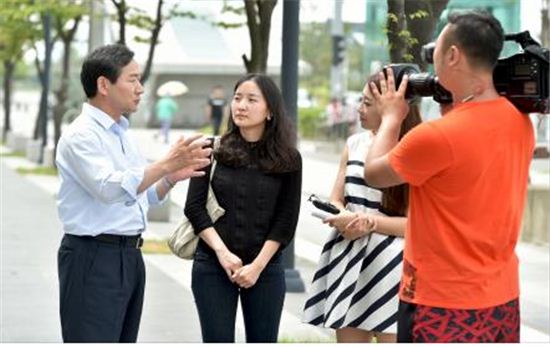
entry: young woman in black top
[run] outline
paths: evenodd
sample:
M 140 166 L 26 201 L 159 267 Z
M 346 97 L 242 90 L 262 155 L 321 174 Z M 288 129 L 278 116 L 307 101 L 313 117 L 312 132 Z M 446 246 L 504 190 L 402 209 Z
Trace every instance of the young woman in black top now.
M 205 176 L 194 178 L 190 181 L 185 211 L 200 239 L 194 259 L 192 274 L 192 289 L 200 319 L 203 342 L 234 342 L 237 302 L 240 297 L 243 313 L 247 342 L 276 342 L 285 293 L 284 270 L 281 261 L 280 251 L 294 238 L 300 207 L 302 169 L 300 156 L 295 143 L 296 136 L 291 123 L 285 114 L 281 93 L 273 81 L 264 75 L 250 74 L 237 81 L 230 107 L 231 113 L 227 131 L 221 139 L 220 148 L 213 153 L 217 163 L 212 181 L 212 188 L 220 205 L 226 210 L 224 215 L 213 224 L 205 208 L 209 178 L 209 167 Z

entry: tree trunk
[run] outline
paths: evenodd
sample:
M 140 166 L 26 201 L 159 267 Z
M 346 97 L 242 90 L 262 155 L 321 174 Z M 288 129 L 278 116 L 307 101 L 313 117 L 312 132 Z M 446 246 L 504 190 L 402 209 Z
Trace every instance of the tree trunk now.
M 43 102 L 45 98 L 47 99 L 48 95 L 45 94 L 46 87 L 45 76 L 45 72 L 40 63 L 38 50 L 35 45 L 34 49 L 35 53 L 35 65 L 41 86 L 42 91 L 40 101 L 38 113 L 35 123 L 33 134 L 33 139 L 38 140 L 41 135 L 40 132 L 40 118 L 42 114 L 47 114 L 47 110 L 44 110 L 44 105 L 48 105 L 47 101 Z M 52 52 L 52 49 L 56 41 L 59 36 L 57 35 L 51 40 L 49 49 L 45 48 L 45 52 Z
M 11 130 L 11 96 L 12 82 L 15 69 L 15 62 L 7 60 L 3 61 L 4 69 L 4 77 L 3 84 L 4 92 L 3 99 L 4 97 L 3 104 L 5 118 L 4 121 L 4 127 L 2 136 L 2 140 L 6 141 L 7 132 Z
M 35 120 L 35 124 L 33 134 L 33 138 L 34 140 L 38 140 L 40 136 L 40 116 L 42 113 L 44 93 L 41 93 L 41 95 L 39 105 L 39 109 Z M 45 86 L 44 77 L 44 73 L 41 67 L 40 62 L 38 56 L 38 52 L 36 48 L 35 49 L 35 68 L 36 66 L 39 82 L 40 80 L 41 89 L 44 90 Z
M 387 0 L 388 8 L 388 17 L 386 25 L 389 48 L 390 62 L 395 63 L 403 62 L 403 58 L 407 52 L 406 42 L 398 35 L 406 28 L 405 9 L 404 0 Z
M 158 41 L 158 37 L 161 30 L 163 24 L 162 17 L 162 12 L 163 0 L 158 0 L 157 10 L 155 22 L 155 26 L 152 32 L 151 36 L 151 40 L 149 49 L 148 58 L 140 81 L 143 86 L 150 76 L 156 46 Z
M 58 30 L 62 39 L 63 45 L 62 74 L 60 88 L 55 92 L 56 100 L 56 104 L 53 109 L 54 131 L 54 164 L 55 162 L 55 155 L 57 151 L 57 145 L 61 136 L 61 128 L 64 116 L 68 109 L 67 104 L 70 72 L 71 45 L 82 17 L 78 15 L 74 20 L 72 28 L 65 32 L 64 32 L 60 21 L 58 24 Z
M 242 56 L 246 69 L 248 73 L 266 73 L 269 45 L 269 40 L 271 25 L 271 19 L 273 10 L 277 3 L 277 0 L 244 0 L 246 14 L 247 16 L 247 24 L 249 31 L 251 46 L 251 54 L 249 60 L 245 53 Z
M 70 50 L 71 46 L 72 38 L 70 40 L 66 39 L 63 40 L 63 47 L 62 74 L 60 88 L 55 92 L 56 100 L 56 104 L 53 109 L 54 131 L 54 148 L 55 146 L 54 155 L 55 155 L 57 147 L 58 142 L 61 136 L 61 128 L 64 114 L 66 113 L 67 109 L 66 103 L 68 98 L 69 74 L 70 68 Z
M 251 57 L 249 60 L 246 55 L 247 54 L 243 54 L 242 57 L 247 73 L 259 72 L 256 65 L 257 63 L 257 59 L 256 55 L 258 50 L 258 44 L 259 30 L 257 21 L 256 0 L 243 0 L 245 5 L 245 9 L 247 18 L 247 24 L 249 31 L 250 40 L 251 48 Z
M 416 38 L 419 42 L 410 47 L 409 52 L 413 57 L 412 63 L 418 64 L 423 72 L 426 70 L 428 64 L 423 61 L 421 57 L 421 47 L 433 40 L 434 31 L 442 12 L 446 7 L 449 1 L 450 0 L 418 0 L 414 1 L 405 1 L 405 12 L 407 20 L 407 28 L 410 32 L 412 37 Z M 426 17 L 410 19 L 410 15 L 419 11 L 419 9 L 428 13 Z
M 269 44 L 271 25 L 271 21 L 273 10 L 277 3 L 277 0 L 271 0 L 269 1 L 260 1 L 258 4 L 258 9 L 260 21 L 260 43 L 261 51 L 259 52 L 260 68 L 264 74 L 267 70 L 267 63 L 269 51 Z
M 116 8 L 119 25 L 119 39 L 117 43 L 125 45 L 126 43 L 125 29 L 126 27 L 126 15 L 127 9 L 126 4 L 126 0 L 120 0 L 120 3 L 115 0 L 111 0 L 114 5 Z

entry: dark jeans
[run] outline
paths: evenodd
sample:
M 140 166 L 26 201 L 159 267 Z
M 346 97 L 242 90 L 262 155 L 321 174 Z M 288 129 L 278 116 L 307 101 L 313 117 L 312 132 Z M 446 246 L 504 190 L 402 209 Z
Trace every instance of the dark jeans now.
M 248 289 L 241 289 L 235 284 L 231 282 L 215 256 L 207 253 L 199 246 L 195 255 L 192 272 L 192 289 L 198 311 L 201 327 L 203 342 L 235 342 L 235 325 L 237 304 L 240 297 L 242 308 L 247 342 L 276 342 L 286 289 L 283 266 L 279 255 L 268 264 L 259 277 L 255 285 Z
M 64 235 L 58 253 L 58 268 L 60 295 L 60 311 L 63 342 L 136 342 L 142 310 L 145 281 L 145 269 L 140 249 L 122 244 L 112 244 L 98 241 L 90 237 L 81 237 L 70 235 Z

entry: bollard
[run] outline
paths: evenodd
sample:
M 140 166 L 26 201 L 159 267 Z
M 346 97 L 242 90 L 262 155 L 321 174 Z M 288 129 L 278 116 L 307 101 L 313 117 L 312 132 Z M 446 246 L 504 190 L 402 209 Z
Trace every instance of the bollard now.
M 36 140 L 30 139 L 27 141 L 26 148 L 26 159 L 34 163 L 38 163 L 38 162 L 40 158 L 41 144 L 42 140 Z

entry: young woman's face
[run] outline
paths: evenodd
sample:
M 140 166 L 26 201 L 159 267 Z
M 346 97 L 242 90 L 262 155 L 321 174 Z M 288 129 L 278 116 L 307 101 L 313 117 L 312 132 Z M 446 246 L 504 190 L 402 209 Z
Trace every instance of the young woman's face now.
M 362 128 L 375 131 L 379 128 L 381 121 L 380 114 L 378 109 L 372 96 L 371 92 L 369 88 L 368 82 L 363 89 L 361 101 L 358 108 L 359 117 L 361 124 Z
M 233 121 L 238 128 L 249 130 L 264 130 L 269 112 L 266 102 L 261 91 L 254 81 L 245 81 L 236 90 L 231 103 L 231 112 Z

